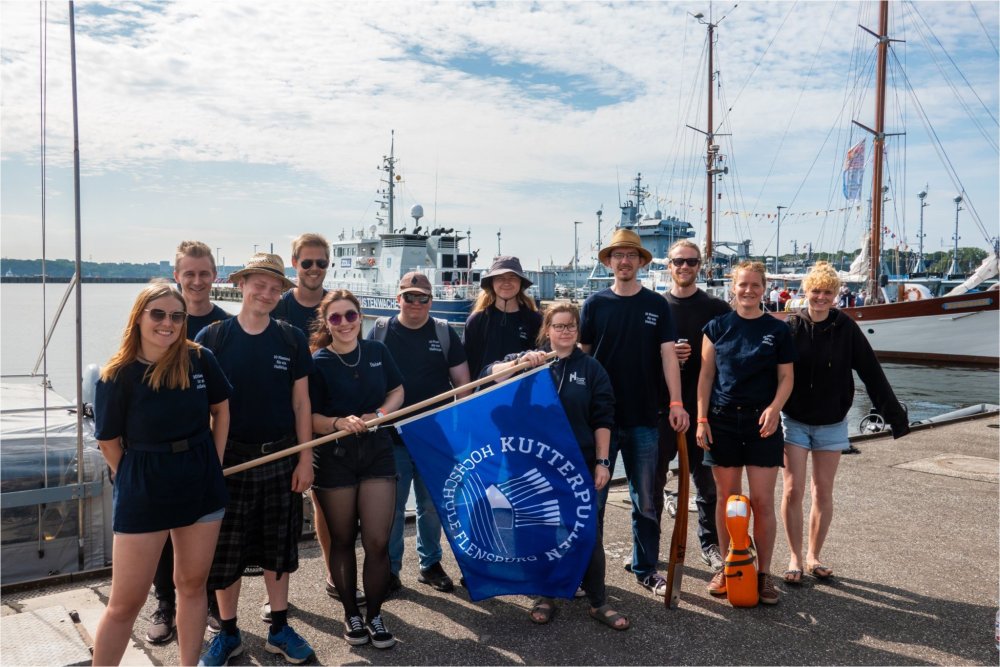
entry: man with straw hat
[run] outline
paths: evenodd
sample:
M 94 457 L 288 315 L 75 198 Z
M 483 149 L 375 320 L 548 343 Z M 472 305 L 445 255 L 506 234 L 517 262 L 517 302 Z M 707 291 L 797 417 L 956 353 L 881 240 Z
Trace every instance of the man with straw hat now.
M 584 304 L 581 316 L 581 348 L 596 358 L 608 372 L 615 394 L 615 425 L 612 431 L 610 455 L 612 471 L 621 451 L 632 504 L 633 552 L 631 570 L 641 585 L 657 595 L 666 595 L 666 579 L 655 570 L 659 555 L 660 530 L 655 501 L 655 476 L 658 460 L 658 414 L 663 407 L 669 407 L 669 424 L 676 432 L 686 431 L 690 420 L 683 407 L 679 366 L 674 347 L 676 335 L 668 304 L 664 298 L 640 284 L 637 273 L 652 260 L 651 253 L 643 247 L 637 233 L 627 229 L 617 229 L 608 246 L 599 251 L 599 259 L 613 274 L 612 286 L 590 296 Z M 606 488 L 601 495 L 601 512 L 607 497 Z M 669 395 L 668 406 L 662 406 L 664 393 Z
M 223 466 L 233 466 L 311 440 L 312 428 L 308 381 L 313 365 L 305 335 L 296 327 L 269 317 L 284 291 L 294 286 L 285 275 L 281 256 L 259 252 L 229 278 L 242 292 L 242 308 L 237 316 L 204 328 L 195 341 L 213 350 L 234 389 L 230 402 L 231 421 Z M 263 568 L 272 619 L 264 649 L 298 665 L 314 655 L 311 646 L 287 624 L 289 575 L 298 568 L 298 541 L 302 527 L 302 494 L 313 482 L 312 449 L 287 457 L 227 477 L 230 501 L 226 508 L 208 584 L 217 594 L 222 630 L 212 640 L 199 665 L 222 665 L 244 650 L 236 616 L 243 570 L 252 564 Z

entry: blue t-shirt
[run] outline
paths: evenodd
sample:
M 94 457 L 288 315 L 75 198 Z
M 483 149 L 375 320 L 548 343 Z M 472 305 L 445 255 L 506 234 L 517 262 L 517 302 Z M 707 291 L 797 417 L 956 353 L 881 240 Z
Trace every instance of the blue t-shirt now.
M 714 318 L 704 328 L 705 335 L 715 345 L 716 371 L 710 403 L 715 406 L 766 406 L 773 400 L 778 386 L 777 368 L 779 364 L 795 362 L 797 354 L 788 325 L 766 313 L 754 319 L 741 318 L 735 311 Z
M 611 380 L 615 398 L 615 425 L 619 427 L 656 426 L 658 413 L 665 393 L 660 347 L 664 343 L 676 341 L 676 335 L 669 307 L 663 297 L 646 288 L 631 296 L 619 296 L 609 288 L 592 295 L 585 301 L 581 314 L 580 342 L 592 346 L 591 353 L 606 370 Z
M 385 345 L 377 341 L 361 340 L 355 350 L 344 355 L 338 355 L 325 347 L 314 353 L 315 370 L 310 377 L 309 384 L 312 413 L 330 417 L 341 417 L 375 412 L 382 404 L 388 392 L 403 384 L 403 378 L 392 356 Z
M 231 315 L 214 303 L 211 310 L 207 315 L 197 316 L 189 315 L 187 319 L 187 339 L 194 340 L 197 334 L 206 326 L 214 322 L 223 320 L 229 318 Z
M 318 314 L 316 306 L 312 307 L 303 306 L 295 299 L 293 290 L 289 290 L 282 295 L 279 303 L 271 314 L 274 319 L 284 320 L 300 329 L 308 339 L 311 334 L 310 328 Z M 323 293 L 324 297 L 326 293 L 324 289 Z
M 95 398 L 95 437 L 99 440 L 112 440 L 121 436 L 128 441 L 147 443 L 165 443 L 195 437 L 210 428 L 209 406 L 223 402 L 230 397 L 232 388 L 214 355 L 208 349 L 189 350 L 190 362 L 190 386 L 186 389 L 171 389 L 163 387 L 155 391 L 142 379 L 149 366 L 136 360 L 122 369 L 114 380 L 97 382 Z
M 295 327 L 287 329 L 297 340 L 297 350 L 292 350 L 278 323 L 272 320 L 264 331 L 255 335 L 247 334 L 239 324 L 238 318 L 232 317 L 222 322 L 218 341 L 221 349 L 215 350 L 221 367 L 234 387 L 230 403 L 230 439 L 253 444 L 272 442 L 295 434 L 295 417 L 292 405 L 292 386 L 295 380 L 308 376 L 313 371 L 313 363 L 304 334 Z M 196 338 L 196 342 L 203 343 L 207 329 L 203 329 Z
M 451 368 L 466 362 L 466 355 L 458 335 L 452 327 L 448 327 L 450 343 L 447 360 L 443 353 L 434 320 L 430 319 L 419 329 L 410 329 L 399 322 L 394 315 L 387 323 L 384 342 L 402 375 L 405 396 L 403 406 L 409 406 L 448 391 L 452 388 L 449 372 Z M 368 333 L 368 340 L 374 340 L 375 328 Z

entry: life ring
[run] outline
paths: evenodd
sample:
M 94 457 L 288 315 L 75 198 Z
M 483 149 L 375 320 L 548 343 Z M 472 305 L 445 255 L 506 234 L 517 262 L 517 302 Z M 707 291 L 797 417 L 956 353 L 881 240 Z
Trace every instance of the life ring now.
M 923 294 L 921 290 L 915 287 L 911 287 L 906 289 L 904 293 L 907 301 L 918 301 L 923 299 Z
M 367 259 L 367 262 L 368 266 L 373 267 L 375 264 L 375 258 L 371 257 Z

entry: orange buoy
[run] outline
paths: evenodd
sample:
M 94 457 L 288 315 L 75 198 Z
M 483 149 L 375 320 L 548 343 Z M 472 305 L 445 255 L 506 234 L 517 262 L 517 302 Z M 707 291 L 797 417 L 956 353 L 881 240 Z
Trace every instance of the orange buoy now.
M 729 602 L 735 607 L 752 607 L 757 605 L 759 600 L 756 561 L 755 556 L 752 552 L 749 530 L 751 511 L 749 498 L 742 495 L 732 495 L 727 499 L 726 512 L 726 524 L 730 537 L 730 548 L 725 560 L 724 571 L 726 579 L 726 592 Z

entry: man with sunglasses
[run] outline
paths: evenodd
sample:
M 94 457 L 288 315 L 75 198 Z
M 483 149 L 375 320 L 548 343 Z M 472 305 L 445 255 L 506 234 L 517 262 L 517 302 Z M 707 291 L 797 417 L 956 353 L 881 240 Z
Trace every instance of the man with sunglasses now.
M 642 286 L 637 273 L 653 259 L 636 233 L 627 229 L 617 229 L 608 246 L 599 251 L 599 260 L 612 271 L 614 279 L 611 287 L 590 296 L 584 304 L 581 315 L 581 348 L 595 357 L 608 372 L 615 395 L 615 423 L 611 437 L 610 462 L 612 471 L 619 451 L 622 455 L 632 503 L 633 552 L 631 570 L 641 585 L 660 597 L 666 594 L 666 580 L 656 569 L 659 555 L 660 529 L 655 500 L 655 476 L 659 453 L 657 425 L 660 408 L 668 407 L 670 427 L 677 431 L 686 431 L 690 423 L 683 407 L 678 359 L 674 349 L 676 337 L 669 307 L 663 297 Z M 605 486 L 600 495 L 600 512 L 604 507 L 608 492 Z M 670 399 L 663 402 L 664 383 Z
M 696 244 L 686 239 L 675 242 L 668 251 L 669 267 L 673 284 L 666 297 L 679 338 L 675 348 L 681 367 L 681 385 L 684 408 L 691 414 L 696 414 L 698 381 L 701 368 L 701 352 L 704 326 L 715 317 L 729 312 L 731 308 L 725 301 L 712 297 L 696 286 L 696 281 L 701 263 L 701 252 Z M 711 468 L 702 464 L 703 450 L 697 446 L 696 437 L 697 424 L 692 421 L 687 432 L 687 446 L 690 472 L 694 482 L 698 512 L 698 533 L 702 560 L 716 572 L 723 567 L 724 561 L 719 549 L 715 516 L 716 500 L 716 489 Z M 656 479 L 657 515 L 661 516 L 669 463 L 673 460 L 677 450 L 676 438 L 669 426 L 661 421 L 660 428 L 660 455 Z M 688 511 L 688 507 L 679 507 L 677 511 Z
M 404 378 L 404 408 L 470 382 L 470 374 L 465 351 L 458 334 L 444 321 L 429 317 L 432 301 L 432 288 L 428 277 L 415 271 L 403 275 L 398 288 L 397 301 L 400 313 L 390 318 L 380 318 L 368 335 L 369 339 L 382 341 L 388 348 Z M 418 581 L 443 592 L 451 591 L 455 585 L 439 563 L 442 557 L 441 539 L 442 526 L 430 495 L 415 466 L 412 453 L 396 438 L 394 448 L 397 476 L 395 517 L 389 543 L 391 579 L 389 592 L 398 591 L 402 586 L 400 578 L 404 549 L 404 526 L 405 508 L 412 483 L 416 502 L 416 547 L 419 559 Z
M 294 288 L 285 293 L 271 315 L 275 319 L 284 320 L 301 329 L 308 339 L 311 333 L 310 328 L 316 317 L 316 310 L 326 293 L 323 285 L 329 264 L 329 244 L 323 236 L 315 233 L 305 233 L 293 240 L 291 248 L 291 263 L 297 274 L 297 283 Z

